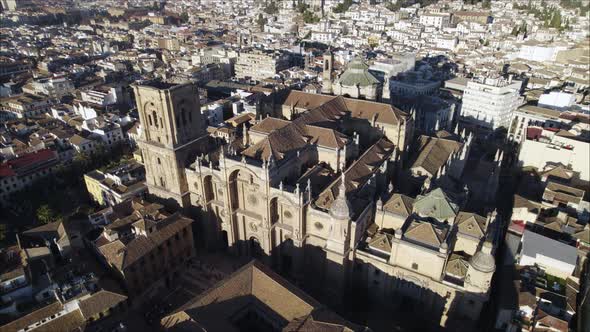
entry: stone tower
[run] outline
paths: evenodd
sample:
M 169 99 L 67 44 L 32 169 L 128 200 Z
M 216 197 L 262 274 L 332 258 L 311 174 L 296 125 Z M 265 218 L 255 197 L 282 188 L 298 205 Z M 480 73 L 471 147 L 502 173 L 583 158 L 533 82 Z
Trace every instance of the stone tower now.
M 205 124 L 201 114 L 197 87 L 192 84 L 185 84 L 177 85 L 160 82 L 141 83 L 133 86 L 138 113 L 144 130 L 138 143 L 143 155 L 146 172 L 146 181 L 150 195 L 155 196 L 163 200 L 166 205 L 185 208 L 190 205 L 187 182 L 184 170 L 188 163 L 204 146 L 206 139 Z
M 474 293 L 487 294 L 489 290 L 492 277 L 495 271 L 495 260 L 492 254 L 492 245 L 489 241 L 485 241 L 482 246 L 481 250 L 475 253 L 469 262 L 465 284 L 466 289 Z
M 334 57 L 330 48 L 323 54 L 323 62 L 322 87 L 322 93 L 327 94 L 333 94 L 332 83 L 332 79 L 333 67 Z
M 346 196 L 345 175 L 343 170 L 339 186 L 338 195 L 332 205 L 329 212 L 330 220 L 330 229 L 325 249 L 326 257 L 326 262 L 324 266 L 325 272 L 325 282 L 324 289 L 327 301 L 332 305 L 337 306 L 341 306 L 346 287 L 349 264 L 348 258 L 350 237 L 351 211 L 351 207 Z

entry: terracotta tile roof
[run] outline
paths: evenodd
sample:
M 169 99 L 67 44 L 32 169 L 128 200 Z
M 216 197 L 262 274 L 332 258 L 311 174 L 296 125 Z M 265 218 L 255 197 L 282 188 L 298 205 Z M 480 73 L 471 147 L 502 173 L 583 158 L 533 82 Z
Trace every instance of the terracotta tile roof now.
M 514 196 L 514 203 L 513 208 L 526 208 L 530 211 L 533 211 L 540 212 L 543 207 L 544 206 L 540 203 L 529 200 L 517 194 L 515 195 Z
M 267 117 L 255 125 L 250 128 L 250 131 L 253 131 L 267 133 L 271 133 L 272 131 L 280 129 L 290 124 L 291 122 L 287 120 L 284 120 L 272 117 Z
M 177 312 L 161 319 L 161 325 L 168 331 L 190 331 L 197 327 L 204 328 L 211 331 L 224 331 L 231 332 L 240 330 L 232 321 L 237 313 L 250 306 L 264 308 L 286 327 L 289 322 L 309 315 L 322 305 L 318 302 L 258 261 L 252 261 L 185 305 Z M 333 313 L 330 317 L 329 323 L 358 328 Z
M 49 223 L 30 229 L 23 232 L 23 234 L 32 234 L 44 232 L 57 232 L 62 222 L 60 221 L 57 222 Z
M 556 332 L 554 331 L 567 332 L 568 330 L 568 323 L 565 321 L 558 318 L 547 313 L 541 309 L 539 309 L 536 316 L 535 326 L 534 331 L 547 331 Z
M 292 91 L 287 98 L 284 105 L 290 105 L 294 107 L 302 107 L 307 110 L 291 122 L 273 118 L 267 118 L 253 126 L 250 130 L 269 134 L 265 139 L 246 149 L 243 153 L 248 157 L 266 159 L 271 155 L 279 161 L 287 152 L 301 148 L 308 144 L 314 144 L 335 149 L 343 147 L 348 139 L 345 135 L 338 131 L 341 121 L 348 112 L 354 117 L 372 121 L 374 117 L 378 123 L 397 124 L 404 114 L 396 112 L 390 105 L 345 98 L 341 96 L 325 96 Z M 299 105 L 303 100 L 305 106 Z
M 543 199 L 551 201 L 558 201 L 579 204 L 582 200 L 584 196 L 584 191 L 579 189 L 575 188 L 555 182 L 548 182 L 543 195 Z
M 79 310 L 75 310 L 64 315 L 54 319 L 36 328 L 31 331 L 38 332 L 45 332 L 68 331 L 78 331 L 79 328 L 83 330 L 83 328 L 86 324 L 85 320 L 82 314 Z
M 44 318 L 49 317 L 59 312 L 63 309 L 63 305 L 58 301 L 56 301 L 46 306 L 32 312 L 5 325 L 0 328 L 0 331 L 17 331 L 23 329 L 28 326 L 35 323 L 40 321 Z
M 297 108 L 313 109 L 321 105 L 334 98 L 333 96 L 314 94 L 302 92 L 302 91 L 293 90 L 288 93 L 287 98 L 283 101 L 283 105 L 290 106 Z
M 573 176 L 573 171 L 568 169 L 561 165 L 558 165 L 540 173 L 541 177 L 550 176 L 566 180 L 571 180 Z
M 458 153 L 464 144 L 456 141 L 440 138 L 436 138 L 422 135 L 419 139 L 418 153 L 411 167 L 413 168 L 418 167 L 422 167 L 432 175 L 433 175 L 445 164 L 452 153 Z
M 449 232 L 449 228 L 446 226 L 438 225 L 425 221 L 421 221 L 416 219 L 410 222 L 408 227 L 404 233 L 404 238 L 412 240 L 420 243 L 425 244 L 431 247 L 438 248 L 445 241 L 447 236 Z
M 345 171 L 346 186 L 347 195 L 354 195 L 371 177 L 378 169 L 382 163 L 386 161 L 393 152 L 395 145 L 385 138 L 381 138 L 353 163 Z M 337 177 L 329 186 L 322 191 L 315 202 L 316 206 L 326 210 L 330 208 L 337 195 L 341 177 Z M 355 206 L 362 209 L 364 203 L 358 196 L 353 199 L 349 196 L 349 201 L 352 203 L 354 212 L 361 212 Z
M 100 313 L 110 308 L 117 306 L 118 304 L 127 300 L 127 297 L 123 295 L 104 290 L 100 290 L 86 298 L 80 300 L 79 305 L 80 310 L 82 314 L 85 318 L 87 320 L 91 317 Z
M 412 213 L 413 209 L 414 198 L 398 193 L 394 193 L 386 203 L 385 203 L 383 207 L 386 211 L 397 214 L 402 216 L 407 217 Z
M 8 161 L 4 163 L 0 164 L 0 177 L 9 176 L 14 176 L 19 174 L 25 172 L 30 169 L 36 165 L 41 165 L 45 163 L 49 163 L 53 161 L 57 164 L 57 155 L 54 151 L 47 149 L 43 149 L 35 152 L 29 153 L 22 156 Z
M 74 134 L 69 140 L 70 143 L 78 146 L 84 143 L 87 139 L 77 134 Z
M 582 242 L 589 243 L 590 243 L 590 228 L 587 228 L 585 229 L 574 234 L 573 233 L 573 237 L 577 239 Z
M 287 153 L 299 150 L 306 146 L 307 142 L 304 138 L 303 133 L 299 127 L 294 125 L 292 123 L 288 125 L 273 131 L 264 139 L 244 150 L 242 154 L 251 158 L 266 160 L 272 155 L 276 161 L 283 159 Z
M 465 277 L 467 273 L 468 267 L 468 263 L 464 256 L 453 254 L 449 259 L 445 269 L 445 273 L 453 277 L 461 279 Z
M 322 321 L 317 320 L 314 316 L 317 316 L 320 310 L 315 312 L 304 317 L 298 318 L 290 322 L 287 326 L 282 329 L 283 332 L 351 332 L 355 330 L 340 324 Z
M 227 120 L 224 122 L 229 123 L 236 127 L 244 123 L 249 122 L 255 119 L 255 115 L 252 113 L 246 112 L 248 113 L 245 113 L 239 114 Z
M 336 149 L 343 148 L 348 140 L 347 136 L 337 131 L 332 129 L 314 126 L 308 125 L 310 126 L 306 126 L 306 134 L 312 138 L 308 143 L 316 144 L 320 146 Z
M 401 120 L 406 118 L 407 114 L 400 110 L 388 104 L 374 102 L 370 101 L 346 98 L 345 97 L 345 102 L 348 109 L 351 113 L 352 117 L 363 119 L 372 120 L 375 115 L 376 122 L 393 125 L 399 124 Z
M 392 244 L 391 239 L 392 241 L 392 235 L 387 233 L 379 232 L 380 233 L 376 233 L 374 237 L 368 242 L 369 247 L 383 251 L 389 254 L 391 252 Z
M 356 99 L 323 95 L 307 93 L 294 90 L 289 92 L 282 104 L 285 106 L 290 106 L 296 108 L 301 108 L 309 110 L 322 106 L 335 99 L 341 99 L 338 103 L 342 103 L 341 110 L 350 112 L 353 117 L 363 119 L 372 120 L 375 115 L 377 123 L 394 125 L 398 123 L 408 115 L 404 112 L 388 104 Z
M 152 232 L 147 236 L 141 235 L 137 235 L 125 245 L 121 240 L 116 240 L 99 248 L 99 250 L 114 267 L 120 270 L 124 269 L 140 259 L 145 255 L 192 223 L 191 219 L 186 218 L 179 214 L 174 214 L 165 220 L 159 221 L 158 230 Z
M 474 213 L 464 212 L 459 212 L 455 219 L 454 224 L 457 225 L 459 232 L 465 234 L 473 236 L 478 238 L 482 238 L 486 232 L 486 218 L 485 218 Z

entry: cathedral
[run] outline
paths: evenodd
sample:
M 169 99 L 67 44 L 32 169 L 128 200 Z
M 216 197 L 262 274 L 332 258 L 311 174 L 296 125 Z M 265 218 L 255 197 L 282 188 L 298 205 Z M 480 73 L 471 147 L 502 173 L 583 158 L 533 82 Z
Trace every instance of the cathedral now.
M 204 238 L 238 255 L 255 257 L 295 280 L 314 295 L 337 307 L 345 302 L 351 285 L 390 307 L 412 305 L 425 311 L 425 317 L 448 327 L 454 321 L 473 323 L 487 299 L 491 278 L 494 272 L 495 218 L 462 211 L 464 202 L 435 184 L 416 198 L 396 193 L 394 180 L 403 167 L 413 134 L 413 118 L 391 105 L 343 97 L 290 91 L 273 107 L 275 116 L 241 124 L 236 137 L 222 143 L 207 136 L 204 119 L 200 113 L 198 90 L 191 84 L 142 83 L 133 86 L 143 132 L 139 144 L 142 151 L 150 194 L 187 211 L 198 210 L 197 223 L 201 223 Z

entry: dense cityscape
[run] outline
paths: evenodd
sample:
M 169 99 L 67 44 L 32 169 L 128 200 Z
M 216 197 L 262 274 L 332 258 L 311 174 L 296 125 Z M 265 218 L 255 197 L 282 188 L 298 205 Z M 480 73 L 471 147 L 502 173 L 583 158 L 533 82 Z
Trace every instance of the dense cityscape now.
M 0 332 L 46 332 L 185 331 L 206 332 L 431 331 L 590 332 L 590 0 L 0 0 Z

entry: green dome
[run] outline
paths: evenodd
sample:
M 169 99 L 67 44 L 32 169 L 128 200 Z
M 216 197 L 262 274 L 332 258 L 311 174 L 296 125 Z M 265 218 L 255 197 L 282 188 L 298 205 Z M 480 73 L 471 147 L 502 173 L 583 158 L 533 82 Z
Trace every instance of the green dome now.
M 344 86 L 366 86 L 377 85 L 381 82 L 368 71 L 369 67 L 362 59 L 357 57 L 348 64 L 347 68 L 341 75 L 337 82 Z

